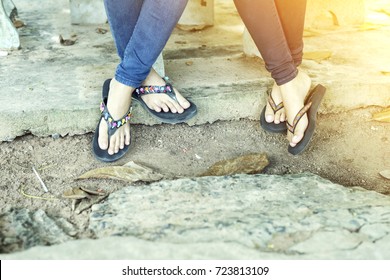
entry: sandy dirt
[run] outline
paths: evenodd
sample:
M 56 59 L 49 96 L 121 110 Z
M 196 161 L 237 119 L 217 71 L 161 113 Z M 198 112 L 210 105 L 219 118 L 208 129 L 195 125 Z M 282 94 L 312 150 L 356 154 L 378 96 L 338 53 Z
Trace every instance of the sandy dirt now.
M 158 125 L 152 126 L 132 125 L 133 143 L 130 152 L 124 159 L 110 165 L 122 165 L 130 161 L 134 161 L 152 168 L 164 175 L 166 179 L 182 177 L 193 177 L 200 174 L 217 161 L 228 159 L 251 153 L 267 153 L 270 164 L 263 172 L 267 174 L 285 174 L 311 172 L 348 187 L 357 186 L 388 195 L 390 194 L 390 181 L 380 176 L 379 172 L 390 168 L 390 124 L 371 121 L 371 114 L 382 109 L 368 108 L 335 115 L 320 115 L 316 133 L 310 147 L 302 155 L 292 156 L 287 153 L 287 142 L 283 135 L 272 134 L 264 132 L 256 121 L 245 120 L 228 122 L 218 122 L 211 124 L 191 127 L 185 124 L 175 125 Z M 66 189 L 78 186 L 101 187 L 112 192 L 129 184 L 121 181 L 102 179 L 75 180 L 84 172 L 107 165 L 94 159 L 91 150 L 92 133 L 84 135 L 60 137 L 56 136 L 41 138 L 29 135 L 18 138 L 11 142 L 0 143 L 0 189 L 2 194 L 0 198 L 1 214 L 11 207 L 45 210 L 49 215 L 65 217 L 79 229 L 79 237 L 88 236 L 87 228 L 90 209 L 76 215 L 72 210 L 70 199 L 45 200 L 26 197 L 19 192 L 22 188 L 27 195 L 59 198 Z M 32 169 L 32 165 L 37 169 L 50 192 L 45 195 Z

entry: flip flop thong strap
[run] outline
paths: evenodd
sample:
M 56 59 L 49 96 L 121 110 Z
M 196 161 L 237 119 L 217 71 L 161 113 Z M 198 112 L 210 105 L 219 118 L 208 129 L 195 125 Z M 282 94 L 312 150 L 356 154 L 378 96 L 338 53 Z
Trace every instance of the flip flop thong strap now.
M 100 109 L 102 117 L 105 120 L 107 124 L 108 130 L 108 135 L 111 136 L 115 133 L 117 129 L 125 124 L 130 121 L 132 114 L 132 107 L 130 107 L 128 111 L 123 117 L 118 119 L 119 120 L 114 120 L 110 113 L 109 112 L 107 107 L 104 102 L 101 102 Z
M 153 85 L 145 86 L 141 86 L 135 89 L 134 92 L 138 96 L 144 95 L 147 94 L 166 94 L 175 101 L 178 102 L 175 91 L 171 83 L 168 83 L 169 78 L 168 77 L 164 77 L 162 78 L 166 83 L 166 85 L 161 86 Z
M 146 86 L 141 86 L 135 89 L 135 93 L 138 95 L 146 94 L 165 93 L 171 93 L 173 92 L 173 88 L 171 84 L 167 83 L 166 85 L 162 86 L 152 86 L 154 85 Z
M 273 110 L 274 112 L 275 113 L 280 110 L 284 107 L 283 102 L 280 102 L 277 106 L 271 94 L 268 94 L 268 102 Z
M 286 125 L 289 131 L 293 134 L 294 134 L 296 127 L 299 122 L 305 113 L 308 111 L 312 104 L 312 102 L 309 102 L 301 108 L 301 109 L 296 115 L 293 121 L 293 122 L 292 126 L 287 120 Z

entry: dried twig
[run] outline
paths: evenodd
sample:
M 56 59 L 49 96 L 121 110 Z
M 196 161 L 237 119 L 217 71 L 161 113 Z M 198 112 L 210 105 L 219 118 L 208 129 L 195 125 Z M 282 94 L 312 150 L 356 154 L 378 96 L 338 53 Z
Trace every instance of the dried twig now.
M 40 182 L 42 187 L 45 193 L 46 192 L 47 194 L 48 190 L 46 186 L 40 177 L 38 173 L 33 166 L 32 169 L 35 174 Z
M 22 195 L 26 197 L 35 199 L 50 200 L 57 200 L 60 198 L 52 197 L 47 197 L 35 196 L 27 194 L 24 192 L 25 186 L 20 186 L 19 191 Z

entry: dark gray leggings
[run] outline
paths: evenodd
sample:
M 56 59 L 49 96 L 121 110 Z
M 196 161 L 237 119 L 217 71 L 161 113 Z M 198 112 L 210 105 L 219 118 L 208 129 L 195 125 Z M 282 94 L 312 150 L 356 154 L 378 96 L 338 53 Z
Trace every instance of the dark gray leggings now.
M 303 35 L 306 5 L 306 0 L 233 0 L 240 15 L 262 56 L 265 62 L 266 68 L 278 85 L 282 85 L 290 81 L 295 78 L 298 72 L 297 67 L 302 63 L 303 47 Z

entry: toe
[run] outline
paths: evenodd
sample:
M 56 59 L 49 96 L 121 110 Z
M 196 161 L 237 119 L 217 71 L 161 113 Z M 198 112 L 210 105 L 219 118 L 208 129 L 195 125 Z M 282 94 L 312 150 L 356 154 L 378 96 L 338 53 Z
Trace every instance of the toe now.
M 114 150 L 114 153 L 118 153 L 120 149 L 120 141 L 122 140 L 120 140 L 122 137 L 122 135 L 118 135 L 118 139 L 116 139 Z M 120 133 L 118 132 L 118 134 L 122 134 Z
M 99 135 L 98 142 L 99 146 L 102 150 L 106 150 L 108 147 L 108 141 L 107 126 L 105 122 L 103 121 L 101 121 L 99 128 Z
M 174 113 L 178 113 L 180 114 L 184 112 L 184 108 L 182 107 L 181 106 L 178 102 L 173 101 L 169 101 L 169 105 L 171 109 L 172 112 Z
M 302 118 L 298 123 L 293 134 L 289 132 L 288 135 L 288 139 L 290 143 L 290 146 L 295 147 L 303 138 L 308 125 L 308 120 L 306 115 L 302 117 Z
M 285 121 L 285 114 L 284 109 L 281 109 L 275 113 L 275 117 L 273 118 L 275 118 L 274 123 L 277 124 L 281 123 Z
M 130 131 L 130 127 L 128 124 L 125 130 L 125 145 L 130 145 L 130 135 L 131 137 Z
M 108 149 L 108 154 L 113 155 L 115 153 L 116 137 L 112 136 L 110 139 L 110 141 Z
M 267 104 L 265 112 L 265 118 L 268 123 L 270 123 L 274 122 L 275 118 L 275 117 L 274 113 L 272 109 L 269 105 L 270 104 Z
M 178 104 L 182 109 L 186 109 L 190 107 L 191 106 L 190 102 L 183 97 L 177 89 L 173 89 L 175 90 L 177 100 L 179 104 Z M 181 112 L 179 111 L 178 111 L 179 113 Z
M 123 149 L 125 145 L 125 136 L 123 132 L 121 136 L 119 143 L 120 141 L 119 149 Z
M 155 111 L 157 112 L 161 112 L 162 110 L 162 106 L 161 102 L 157 101 L 159 100 L 154 100 L 152 103 L 150 108 Z
M 162 111 L 167 112 L 171 111 L 170 110 L 169 105 L 168 107 L 166 103 L 161 103 L 160 107 L 162 108 Z
M 295 147 L 302 139 L 304 135 L 303 133 L 296 132 L 295 134 L 290 136 L 289 138 L 290 144 L 291 147 Z
M 175 107 L 175 103 L 170 101 L 171 100 L 165 100 L 165 103 L 168 107 L 170 112 L 175 113 L 177 113 L 179 111 L 177 107 L 176 105 Z
M 281 114 L 280 109 L 279 111 L 275 113 L 274 119 L 274 123 L 277 124 L 278 124 L 282 121 L 280 121 L 280 116 Z
M 280 122 L 285 122 L 286 120 L 286 115 L 284 109 L 282 109 L 280 115 Z

